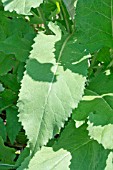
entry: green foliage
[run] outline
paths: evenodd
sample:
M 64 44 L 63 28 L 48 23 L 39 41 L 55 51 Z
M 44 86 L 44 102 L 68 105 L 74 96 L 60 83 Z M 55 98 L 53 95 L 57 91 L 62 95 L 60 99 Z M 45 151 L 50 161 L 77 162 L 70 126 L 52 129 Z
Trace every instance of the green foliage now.
M 113 98 L 113 29 L 113 2 L 109 0 L 58 0 L 2 0 L 0 2 L 0 94 L 0 170 L 18 169 L 16 170 L 48 170 L 52 169 L 61 170 L 113 170 L 113 152 Z

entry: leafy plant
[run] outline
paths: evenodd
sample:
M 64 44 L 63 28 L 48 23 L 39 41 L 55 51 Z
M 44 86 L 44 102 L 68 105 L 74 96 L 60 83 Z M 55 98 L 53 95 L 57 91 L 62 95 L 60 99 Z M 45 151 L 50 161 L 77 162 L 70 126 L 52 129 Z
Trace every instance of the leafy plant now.
M 113 157 L 113 138 L 112 134 L 113 130 L 113 51 L 113 46 L 112 42 L 113 38 L 113 15 L 112 11 L 113 5 L 113 1 L 97 0 L 44 0 L 37 1 L 25 0 L 20 2 L 19 0 L 0 0 L 0 31 L 1 35 L 0 40 L 0 144 L 0 169 L 35 170 L 48 170 L 52 169 L 61 170 L 113 170 L 113 165 L 112 161 Z

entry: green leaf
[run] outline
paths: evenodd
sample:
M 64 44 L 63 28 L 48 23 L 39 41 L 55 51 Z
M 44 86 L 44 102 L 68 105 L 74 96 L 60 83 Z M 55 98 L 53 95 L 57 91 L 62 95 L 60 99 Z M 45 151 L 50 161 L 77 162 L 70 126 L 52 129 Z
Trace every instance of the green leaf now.
M 16 93 L 11 90 L 7 89 L 6 89 L 1 93 L 0 94 L 0 112 L 11 106 L 16 103 L 18 97 Z
M 0 53 L 0 75 L 3 75 L 8 73 L 12 68 L 15 64 L 16 63 L 15 58 L 13 55 L 7 55 L 1 52 Z
M 23 78 L 22 82 L 22 86 L 20 91 L 18 105 L 20 114 L 19 115 L 19 119 L 22 123 L 25 130 L 30 143 L 31 148 L 34 154 L 38 150 L 40 146 L 45 145 L 49 139 L 53 138 L 55 134 L 59 132 L 60 128 L 64 126 L 64 122 L 70 117 L 73 108 L 77 107 L 78 103 L 81 99 L 83 94 L 86 78 L 87 68 L 87 58 L 90 56 L 86 56 L 86 52 L 78 44 L 77 46 L 76 38 L 75 34 L 68 35 L 63 38 L 60 42 L 58 42 L 61 38 L 61 33 L 58 27 L 51 23 L 49 26 L 55 35 L 44 35 L 43 33 L 39 33 L 35 39 L 34 38 L 35 43 L 32 51 L 27 62 L 26 71 Z M 55 46 L 56 41 L 57 42 L 56 47 L 57 51 L 54 56 Z M 31 124 L 32 126 L 28 126 Z
M 97 54 L 97 60 L 101 62 L 104 62 L 106 65 L 110 63 L 111 59 L 110 50 L 108 47 L 103 47 L 105 48 L 100 49 L 98 53 Z
M 15 167 L 19 167 L 30 154 L 30 149 L 26 147 L 21 153 L 19 156 L 19 157 L 16 162 Z
M 25 68 L 25 63 L 21 63 L 18 65 L 17 74 L 17 80 L 20 84 L 20 82 L 22 79 L 24 74 Z
M 1 167 L 1 164 L 14 164 L 14 159 L 16 155 L 15 154 L 15 149 L 11 148 L 5 146 L 1 137 L 0 138 L 0 161 L 1 159 L 0 164 Z
M 37 0 L 39 1 L 35 0 L 34 1 L 30 0 L 22 0 L 20 3 L 20 0 L 2 0 L 4 6 L 6 11 L 7 11 L 7 10 L 11 12 L 14 11 L 15 11 L 19 14 L 27 15 L 32 14 L 30 12 L 31 8 L 35 8 L 39 7 L 42 2 L 43 4 L 43 0 Z
M 6 128 L 2 119 L 0 117 L 0 135 L 5 142 L 6 140 Z
M 19 121 L 18 123 L 18 116 L 17 118 L 18 112 L 16 108 L 11 107 L 7 109 L 6 110 L 6 128 L 8 136 L 10 140 L 11 144 L 13 144 L 15 140 L 17 135 L 21 128 L 21 125 Z
M 93 125 L 100 125 L 113 124 L 113 87 L 112 89 L 113 81 L 113 74 L 109 75 L 106 75 L 101 73 L 93 79 L 92 80 L 89 84 L 89 85 L 85 91 L 85 93 L 83 98 L 78 107 L 73 115 L 73 119 L 78 120 L 85 120 L 89 115 L 89 120 L 95 124 Z
M 2 76 L 0 76 L 0 80 L 4 86 L 5 87 L 10 89 L 15 92 L 19 92 L 18 91 L 20 87 L 19 82 L 18 84 L 16 75 L 12 74 L 9 73 L 9 74 Z
M 29 26 L 31 25 L 23 19 L 18 18 L 12 19 L 10 19 L 4 16 L 5 15 L 1 16 L 0 14 L 0 35 L 1 33 L 0 42 L 0 51 L 6 54 L 14 54 L 17 60 L 24 62 L 27 58 L 29 54 L 30 49 L 31 51 L 31 46 L 33 42 L 33 37 L 34 39 L 35 33 L 33 27 Z M 12 55 L 13 58 L 11 59 L 14 59 L 14 56 Z M 18 28 L 17 26 L 18 24 Z
M 28 168 L 29 161 L 31 160 L 30 154 L 27 158 L 24 158 L 26 159 L 22 162 L 21 166 L 18 167 L 17 170 L 25 170 L 23 169 L 27 170 L 25 169 Z
M 89 0 L 78 0 L 76 10 L 76 27 L 80 32 L 79 42 L 84 43 L 86 48 L 89 48 L 90 51 L 94 51 L 101 48 L 103 46 L 112 48 L 113 46 L 113 41 L 112 43 L 113 35 L 113 26 L 112 22 L 113 14 L 112 10 L 113 8 L 113 1 L 111 0 L 90 0 L 90 3 Z
M 96 170 L 94 169 L 100 170 L 104 169 L 106 164 L 106 158 L 108 157 L 109 151 L 104 149 L 101 145 L 99 145 L 96 141 L 92 140 L 88 137 L 88 133 L 86 129 L 86 125 L 84 125 L 77 129 L 75 128 L 75 124 L 72 120 L 67 126 L 62 133 L 61 136 L 58 141 L 53 147 L 54 148 L 46 147 L 42 147 L 42 149 L 36 153 L 34 157 L 31 159 L 28 170 L 32 170 L 37 169 L 44 170 L 48 170 L 52 169 L 59 170 L 59 169 L 64 170 L 90 170 Z

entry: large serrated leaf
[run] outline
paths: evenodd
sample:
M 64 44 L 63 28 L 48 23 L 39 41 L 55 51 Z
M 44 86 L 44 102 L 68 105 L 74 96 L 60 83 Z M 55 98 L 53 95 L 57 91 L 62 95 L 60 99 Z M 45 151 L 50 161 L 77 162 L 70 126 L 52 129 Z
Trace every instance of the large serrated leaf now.
M 57 49 L 56 56 L 54 56 L 55 46 L 56 42 L 61 39 L 61 33 L 58 27 L 51 23 L 50 26 L 55 35 L 45 35 L 41 32 L 35 39 L 35 44 L 33 45 L 33 49 L 29 58 L 27 62 L 26 71 L 23 78 L 22 82 L 22 86 L 20 91 L 18 104 L 20 115 L 19 113 L 19 118 L 23 125 L 31 145 L 31 149 L 35 152 L 39 149 L 39 147 L 47 143 L 49 139 L 53 137 L 57 133 L 58 133 L 60 129 L 71 114 L 72 110 L 77 107 L 78 103 L 82 97 L 83 92 L 86 78 L 85 77 L 87 70 L 87 60 L 88 56 L 86 57 L 86 53 L 82 48 L 81 53 L 79 47 L 76 43 L 76 39 L 75 35 L 69 35 L 64 39 L 60 41 L 57 45 Z M 55 62 L 55 57 L 57 58 Z
M 99 145 L 96 141 L 92 140 L 88 137 L 88 133 L 86 129 L 86 125 L 84 125 L 77 129 L 75 128 L 75 124 L 74 122 L 70 122 L 67 127 L 66 127 L 58 140 L 59 141 L 54 144 L 53 148 L 47 147 L 42 147 L 42 149 L 36 153 L 34 157 L 30 161 L 28 170 L 32 170 L 36 169 L 43 170 L 48 170 L 52 169 L 57 170 L 102 170 L 105 168 L 106 163 L 106 159 L 109 153 L 109 151 L 104 149 L 101 145 Z
M 7 11 L 13 12 L 11 11 L 15 11 L 19 14 L 23 14 L 26 15 L 30 14 L 30 12 L 31 8 L 35 8 L 40 6 L 41 3 L 43 3 L 43 0 L 2 0 L 4 6 L 6 11 L 9 10 Z
M 89 84 L 90 85 L 86 88 L 84 96 L 77 109 L 76 108 L 74 115 L 73 113 L 73 118 L 76 120 L 85 120 L 89 115 L 89 120 L 95 124 L 93 125 L 100 125 L 113 124 L 113 74 L 109 75 L 107 75 L 100 73 L 102 74 L 100 74 L 94 78 L 92 80 Z

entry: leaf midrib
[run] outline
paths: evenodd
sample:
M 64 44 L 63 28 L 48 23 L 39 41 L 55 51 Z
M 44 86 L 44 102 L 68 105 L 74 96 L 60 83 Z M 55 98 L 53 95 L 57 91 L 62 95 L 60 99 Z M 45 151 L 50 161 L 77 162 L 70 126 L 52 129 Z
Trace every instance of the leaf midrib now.
M 45 102 L 44 107 L 42 108 L 44 108 L 40 123 L 40 125 L 36 139 L 36 143 L 33 150 L 32 155 L 33 156 L 34 155 L 36 151 L 35 151 L 37 147 L 37 142 L 39 134 L 42 124 L 42 120 L 44 116 L 45 110 L 46 112 L 46 108 L 48 101 L 48 99 L 50 95 L 52 88 L 53 83 L 55 78 L 56 73 L 58 69 L 59 63 L 60 60 L 65 47 L 70 38 L 72 37 L 73 33 L 69 34 L 68 36 L 65 40 L 63 44 L 59 53 L 58 60 L 57 58 L 56 64 L 56 68 L 54 72 L 53 71 L 53 76 L 49 87 L 47 96 Z

